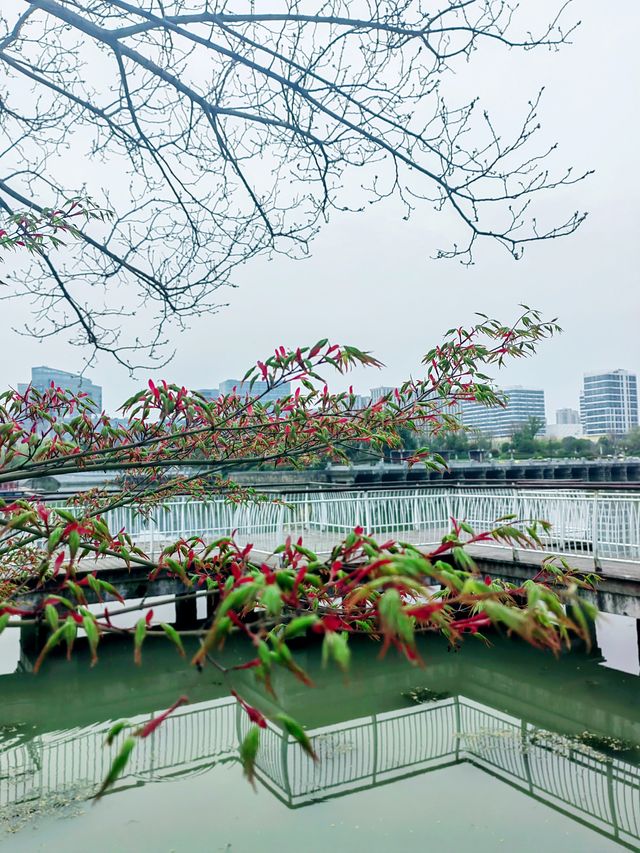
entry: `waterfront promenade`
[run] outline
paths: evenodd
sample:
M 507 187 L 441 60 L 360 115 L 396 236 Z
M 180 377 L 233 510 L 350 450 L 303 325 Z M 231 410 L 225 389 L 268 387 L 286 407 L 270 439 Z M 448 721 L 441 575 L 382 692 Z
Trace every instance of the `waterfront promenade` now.
M 240 546 L 251 544 L 256 560 L 278 561 L 272 551 L 289 536 L 325 558 L 334 546 L 358 525 L 380 540 L 397 539 L 427 551 L 436 546 L 451 529 L 452 518 L 467 522 L 477 531 L 492 529 L 499 519 L 512 516 L 524 522 L 539 519 L 551 522 L 551 530 L 542 536 L 541 549 L 515 548 L 494 542 L 473 545 L 468 548 L 483 572 L 518 582 L 535 575 L 545 558 L 555 554 L 583 572 L 597 572 L 602 578 L 595 593 L 585 594 L 600 610 L 640 618 L 640 492 L 617 493 L 576 489 L 533 490 L 529 489 L 482 489 L 459 486 L 448 489 L 423 489 L 350 490 L 338 493 L 310 491 L 280 494 L 278 502 L 235 504 L 223 501 L 173 500 L 147 520 L 129 507 L 113 511 L 107 517 L 112 532 L 124 528 L 151 558 L 158 557 L 164 546 L 181 538 L 201 537 L 207 541 L 232 534 Z M 122 560 L 113 557 L 83 560 L 81 568 L 102 573 L 126 599 L 185 592 L 180 580 L 162 575 L 150 583 L 146 567 L 126 566 Z M 187 623 L 195 618 L 195 601 L 184 600 Z M 30 597 L 46 594 L 46 587 Z

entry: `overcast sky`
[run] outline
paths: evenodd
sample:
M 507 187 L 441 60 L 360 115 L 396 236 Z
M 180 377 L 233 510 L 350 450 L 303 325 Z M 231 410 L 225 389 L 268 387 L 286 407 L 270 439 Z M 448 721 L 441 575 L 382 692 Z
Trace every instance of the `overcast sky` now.
M 419 371 L 420 357 L 449 326 L 470 323 L 476 310 L 511 320 L 520 301 L 539 308 L 549 317 L 558 317 L 565 331 L 561 337 L 544 345 L 536 359 L 515 363 L 500 375 L 501 384 L 522 384 L 545 389 L 550 420 L 558 407 L 577 406 L 582 373 L 603 368 L 640 369 L 638 258 L 639 232 L 638 113 L 640 4 L 635 0 L 620 0 L 606 7 L 594 0 L 576 0 L 573 13 L 583 20 L 571 44 L 556 55 L 543 51 L 526 53 L 488 50 L 474 60 L 473 73 L 448 82 L 452 95 L 481 96 L 497 120 L 521 113 L 541 84 L 547 87 L 540 111 L 545 138 L 561 143 L 555 163 L 597 170 L 589 180 L 549 196 L 548 209 L 562 214 L 586 208 L 590 216 L 575 236 L 530 247 L 518 263 L 497 246 L 486 245 L 476 253 L 476 264 L 468 269 L 453 261 L 433 261 L 428 258 L 447 241 L 448 218 L 423 207 L 406 223 L 394 202 L 372 207 L 364 213 L 336 215 L 312 245 L 312 257 L 304 261 L 258 259 L 242 269 L 236 279 L 239 288 L 220 292 L 229 306 L 218 314 L 192 321 L 189 330 L 174 336 L 178 354 L 161 375 L 193 388 L 216 386 L 220 380 L 241 375 L 248 366 L 277 346 L 311 343 L 323 336 L 374 351 L 387 365 L 383 371 L 361 371 L 334 386 L 338 389 L 352 381 L 359 392 L 380 384 L 392 385 Z M 78 370 L 83 354 L 59 340 L 38 343 L 10 331 L 27 317 L 27 305 L 4 304 L 1 321 L 4 344 L 0 378 L 2 387 L 28 380 L 31 365 L 46 364 L 68 370 Z M 112 411 L 146 376 L 133 381 L 123 369 L 104 357 L 88 374 L 104 387 L 105 406 Z

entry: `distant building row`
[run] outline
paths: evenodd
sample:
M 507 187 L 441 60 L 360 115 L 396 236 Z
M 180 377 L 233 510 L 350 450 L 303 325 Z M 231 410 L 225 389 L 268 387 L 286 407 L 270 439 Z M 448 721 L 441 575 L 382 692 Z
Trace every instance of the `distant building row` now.
M 211 401 L 222 395 L 232 394 L 233 389 L 239 397 L 249 394 L 249 384 L 236 379 L 231 379 L 221 382 L 219 388 L 207 388 L 196 389 L 201 394 Z M 251 390 L 251 396 L 261 396 L 264 401 L 276 400 L 288 395 L 290 391 L 290 384 L 286 383 L 273 389 L 267 390 L 267 383 L 262 381 L 255 381 Z M 394 387 L 386 386 L 382 386 L 370 389 L 370 395 L 355 394 L 354 408 L 358 409 L 367 407 L 370 403 L 374 403 L 394 391 Z
M 533 417 L 540 422 L 540 432 L 546 431 L 549 437 L 616 435 L 622 435 L 639 426 L 638 383 L 636 374 L 620 369 L 607 372 L 585 374 L 580 399 L 580 411 L 568 408 L 557 410 L 556 423 L 547 425 L 544 390 L 514 386 L 503 389 L 508 400 L 505 407 L 488 408 L 474 402 L 466 402 L 461 405 L 460 418 L 467 427 L 498 438 L 509 437 Z M 95 404 L 97 411 L 102 411 L 102 389 L 85 376 L 39 365 L 31 370 L 31 386 L 42 393 L 53 385 L 75 393 L 86 393 Z M 237 379 L 229 379 L 220 383 L 219 388 L 198 389 L 208 400 L 234 392 L 241 397 L 249 394 L 260 397 L 263 402 L 273 401 L 289 394 L 291 390 L 289 382 L 272 389 L 263 381 L 256 381 L 250 389 L 249 384 Z M 370 396 L 356 395 L 355 408 L 363 408 L 395 390 L 387 385 L 370 389 Z M 28 386 L 20 382 L 17 389 L 23 394 Z
M 494 437 L 508 437 L 533 418 L 537 419 L 548 436 L 558 438 L 573 436 L 623 435 L 639 426 L 638 387 L 637 375 L 621 369 L 607 372 L 585 374 L 580 399 L 580 411 L 568 408 L 557 410 L 556 423 L 547 425 L 546 420 L 544 390 L 515 386 L 503 389 L 508 401 L 505 407 L 488 408 L 473 402 L 462 403 L 460 417 L 466 426 Z

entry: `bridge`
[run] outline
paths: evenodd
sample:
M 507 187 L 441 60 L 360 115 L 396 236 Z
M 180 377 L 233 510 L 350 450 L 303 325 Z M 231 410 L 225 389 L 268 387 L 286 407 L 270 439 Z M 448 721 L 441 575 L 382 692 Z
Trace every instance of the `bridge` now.
M 491 529 L 499 519 L 509 515 L 521 520 L 542 519 L 551 523 L 551 530 L 541 536 L 545 550 L 577 559 L 584 565 L 610 575 L 640 580 L 640 492 L 617 493 L 576 489 L 536 490 L 513 488 L 483 490 L 464 487 L 447 489 L 428 489 L 352 490 L 338 493 L 310 491 L 280 494 L 281 503 L 253 503 L 234 505 L 220 499 L 205 501 L 182 499 L 168 502 L 148 520 L 130 506 L 109 512 L 111 529 L 125 528 L 153 556 L 164 543 L 184 536 L 221 537 L 233 531 L 239 544 L 251 542 L 257 552 L 267 554 L 287 536 L 302 536 L 308 546 L 321 554 L 328 554 L 337 541 L 359 525 L 373 535 L 396 538 L 423 547 L 439 543 L 443 535 L 451 530 L 451 519 L 465 520 L 477 531 Z M 483 554 L 497 553 L 507 559 L 524 557 L 512 548 L 493 544 L 476 546 Z
M 638 708 L 623 703 L 622 674 L 598 668 L 598 657 L 581 656 L 579 664 L 602 680 L 610 702 L 597 709 L 579 689 L 558 694 L 558 685 L 572 683 L 575 661 L 561 660 L 547 683 L 530 680 L 519 656 L 511 668 L 493 668 L 501 653 L 499 647 L 482 657 L 437 653 L 421 675 L 400 662 L 381 665 L 377 676 L 354 672 L 355 681 L 370 686 L 360 705 L 349 704 L 350 717 L 343 718 L 344 700 L 319 703 L 302 688 L 283 688 L 281 703 L 288 710 L 310 723 L 308 733 L 321 761 L 315 765 L 286 733 L 270 722 L 263 735 L 257 763 L 257 781 L 291 809 L 466 762 L 537 800 L 635 851 L 640 843 L 640 754 L 628 748 L 612 754 L 599 750 L 575 736 L 586 731 L 624 738 L 638 733 Z M 4 731 L 0 744 L 0 818 L 18 820 L 22 812 L 34 815 L 54 798 L 58 804 L 93 795 L 107 772 L 112 754 L 103 744 L 111 720 L 93 718 L 80 692 L 59 668 L 54 674 L 56 692 L 63 688 L 66 698 L 59 714 L 63 727 L 55 729 L 56 708 L 40 709 L 29 700 L 25 674 L 0 678 L 4 700 L 0 713 Z M 131 787 L 203 773 L 221 762 L 238 762 L 238 747 L 249 721 L 236 702 L 200 681 L 194 688 L 198 701 L 177 711 L 152 737 L 140 743 L 112 795 Z M 118 684 L 136 683 L 136 690 L 123 691 L 129 702 L 169 703 L 180 686 L 170 677 L 160 695 L 152 676 L 117 662 Z M 414 706 L 400 699 L 417 678 L 440 689 L 450 686 L 451 694 Z M 266 709 L 264 696 L 252 695 L 247 677 L 239 688 L 248 699 Z M 131 708 L 118 708 L 134 725 L 150 720 L 149 712 L 130 714 Z M 371 694 L 382 705 L 394 702 L 391 710 L 370 714 Z M 32 709 L 22 728 L 10 725 L 26 706 Z
M 348 486 L 359 487 L 372 485 L 403 486 L 438 484 L 447 485 L 458 483 L 499 485 L 530 483 L 539 487 L 572 485 L 586 487 L 592 485 L 596 487 L 640 488 L 640 457 L 581 459 L 572 458 L 503 460 L 449 459 L 445 470 L 433 470 L 417 465 L 409 468 L 406 462 L 388 460 L 375 463 L 348 465 L 329 464 L 323 469 L 288 469 L 236 471 L 233 476 L 239 483 L 259 488 L 294 489 L 311 485 L 317 488 Z M 118 478 L 117 474 L 97 471 L 67 474 L 28 481 L 27 486 L 53 495 L 57 492 L 67 494 L 95 487 L 109 488 Z
M 324 473 L 327 482 L 357 485 L 376 483 L 403 483 L 446 482 L 515 483 L 523 481 L 552 482 L 560 486 L 563 481 L 571 481 L 575 484 L 623 484 L 630 483 L 640 487 L 640 459 L 633 457 L 585 459 L 572 458 L 505 460 L 448 460 L 446 469 L 441 471 L 428 469 L 418 465 L 409 468 L 406 462 L 386 462 L 348 466 L 342 465 L 328 465 Z
M 359 524 L 371 535 L 408 542 L 426 550 L 438 544 L 451 527 L 451 518 L 465 520 L 477 531 L 492 529 L 497 519 L 511 515 L 523 520 L 542 519 L 551 522 L 550 532 L 541 535 L 544 551 L 509 547 L 496 542 L 476 544 L 469 548 L 483 573 L 519 582 L 536 574 L 544 557 L 551 553 L 565 557 L 578 569 L 598 572 L 602 578 L 595 593 L 584 593 L 600 610 L 640 618 L 640 491 L 619 493 L 607 490 L 496 488 L 487 489 L 459 486 L 449 488 L 357 489 L 335 492 L 309 490 L 280 494 L 281 503 L 270 502 L 235 505 L 218 498 L 210 501 L 175 499 L 147 519 L 130 506 L 110 511 L 108 518 L 112 530 L 126 529 L 150 556 L 157 556 L 166 544 L 181 537 L 200 536 L 209 540 L 234 533 L 241 546 L 251 543 L 256 558 L 269 559 L 273 551 L 287 536 L 302 538 L 306 546 L 325 557 L 338 542 Z M 185 593 L 181 581 L 163 575 L 149 582 L 146 569 L 125 566 L 118 558 L 103 558 L 97 563 L 90 559 L 82 562 L 88 572 L 96 569 L 127 599 Z M 196 600 L 182 595 L 178 622 L 185 628 L 196 621 Z M 25 606 L 49 593 L 45 587 L 22 596 Z

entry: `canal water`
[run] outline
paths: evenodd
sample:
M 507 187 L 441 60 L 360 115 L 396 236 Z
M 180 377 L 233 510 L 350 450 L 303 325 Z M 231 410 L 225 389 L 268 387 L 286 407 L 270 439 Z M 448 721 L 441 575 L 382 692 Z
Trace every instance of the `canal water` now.
M 424 668 L 413 668 L 393 653 L 379 661 L 379 648 L 365 638 L 353 643 L 353 663 L 348 679 L 332 669 L 322 670 L 319 646 L 305 646 L 296 653 L 316 684 L 309 689 L 285 673 L 275 679 L 276 699 L 258 690 L 250 672 L 236 674 L 233 685 L 244 698 L 272 716 L 283 709 L 305 724 L 320 760 L 315 764 L 273 723 L 263 732 L 254 790 L 243 777 L 237 747 L 248 721 L 215 670 L 193 671 L 163 641 L 147 640 L 142 668 L 134 666 L 130 645 L 117 639 L 104 646 L 99 664 L 90 670 L 86 650 L 79 648 L 71 663 L 54 656 L 36 677 L 30 670 L 33 659 L 15 631 L 4 632 L 0 652 L 0 849 L 18 853 L 67 851 L 175 853 L 325 851 L 430 851 L 602 853 L 640 849 L 640 683 L 636 621 L 609 615 L 599 621 L 596 646 L 589 652 L 579 647 L 558 659 L 497 635 L 490 649 L 471 639 L 457 653 L 438 637 L 423 640 Z M 103 743 L 111 722 L 123 718 L 140 725 L 184 694 L 190 698 L 154 735 L 139 743 L 126 770 L 112 792 L 96 803 L 91 800 L 114 755 Z M 228 662 L 241 661 L 247 649 L 233 644 L 224 651 Z

